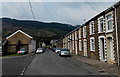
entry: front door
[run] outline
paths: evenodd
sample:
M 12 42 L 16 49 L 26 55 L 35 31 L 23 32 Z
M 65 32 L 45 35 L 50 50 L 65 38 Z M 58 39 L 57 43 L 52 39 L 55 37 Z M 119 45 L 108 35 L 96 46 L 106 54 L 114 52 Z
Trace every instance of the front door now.
M 113 46 L 113 42 L 111 37 L 108 37 L 107 40 L 107 57 L 108 63 L 114 63 L 114 59 Z
M 110 59 L 113 60 L 113 46 L 112 39 L 109 39 L 110 45 L 109 43 L 110 48 L 109 52 L 110 50 Z
M 87 43 L 88 42 L 84 41 L 84 56 L 88 57 L 87 56 Z
M 100 50 L 99 48 L 100 52 L 99 50 L 100 54 L 100 59 L 101 61 L 105 61 L 105 49 L 104 38 L 100 38 Z

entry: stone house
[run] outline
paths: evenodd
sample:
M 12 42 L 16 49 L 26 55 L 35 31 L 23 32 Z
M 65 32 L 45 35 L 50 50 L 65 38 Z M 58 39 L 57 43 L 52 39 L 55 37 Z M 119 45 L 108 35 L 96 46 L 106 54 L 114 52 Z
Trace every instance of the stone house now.
M 6 37 L 6 39 L 3 44 L 3 53 L 4 55 L 9 54 L 13 54 L 18 53 L 16 52 L 22 48 L 24 48 L 28 50 L 28 53 L 33 52 L 36 50 L 36 41 L 32 39 L 34 38 L 21 30 L 17 30 L 17 31 L 10 35 L 11 36 Z

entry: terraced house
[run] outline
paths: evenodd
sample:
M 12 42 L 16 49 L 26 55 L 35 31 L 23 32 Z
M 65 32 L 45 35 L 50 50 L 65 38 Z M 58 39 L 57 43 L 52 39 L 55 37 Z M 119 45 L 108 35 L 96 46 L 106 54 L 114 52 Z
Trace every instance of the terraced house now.
M 119 58 L 120 60 L 120 1 L 109 8 L 92 18 L 76 29 L 64 36 L 63 39 L 61 39 L 63 45 L 61 47 L 70 49 L 71 53 L 75 53 L 74 54 L 83 56 L 95 59 L 112 64 L 118 64 L 118 66 L 120 62 Z

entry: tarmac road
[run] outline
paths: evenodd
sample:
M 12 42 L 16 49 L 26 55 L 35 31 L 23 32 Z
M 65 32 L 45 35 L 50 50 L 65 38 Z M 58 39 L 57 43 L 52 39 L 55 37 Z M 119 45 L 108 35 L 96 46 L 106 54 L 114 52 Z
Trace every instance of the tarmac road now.
M 20 76 L 24 73 L 23 72 L 28 65 L 30 64 L 33 59 L 34 59 L 35 55 L 31 54 L 28 54 L 26 55 L 14 57 L 3 57 L 2 60 L 2 75 L 4 76 L 5 75 L 9 75 L 7 76 L 12 75 L 16 75 Z
M 57 56 L 59 55 L 54 52 L 50 50 L 46 50 L 44 53 L 40 54 L 36 54 L 36 56 L 32 62 L 28 67 L 24 74 L 25 75 L 108 75 L 105 73 L 99 73 L 97 69 L 84 63 L 77 60 L 72 59 L 74 58 L 68 57 L 63 57 Z

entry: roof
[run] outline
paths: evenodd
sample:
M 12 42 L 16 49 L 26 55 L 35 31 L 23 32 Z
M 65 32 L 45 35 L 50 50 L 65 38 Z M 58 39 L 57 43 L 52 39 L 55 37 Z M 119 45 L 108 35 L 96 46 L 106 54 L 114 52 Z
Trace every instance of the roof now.
M 29 38 L 33 38 L 33 37 L 27 34 L 21 30 L 17 30 L 17 31 L 10 35 L 11 36 L 6 37 L 6 39 L 10 38 L 11 37 L 17 33 L 20 32 L 29 37 Z
M 120 5 L 120 1 L 116 3 L 110 7 L 103 11 L 98 14 L 92 18 L 87 21 L 83 24 L 76 28 L 72 31 L 65 35 L 64 37 L 77 30 L 81 27 L 84 26 L 91 21 L 100 16 L 104 13 L 108 12 L 113 9 L 115 8 L 113 7 L 116 7 Z

